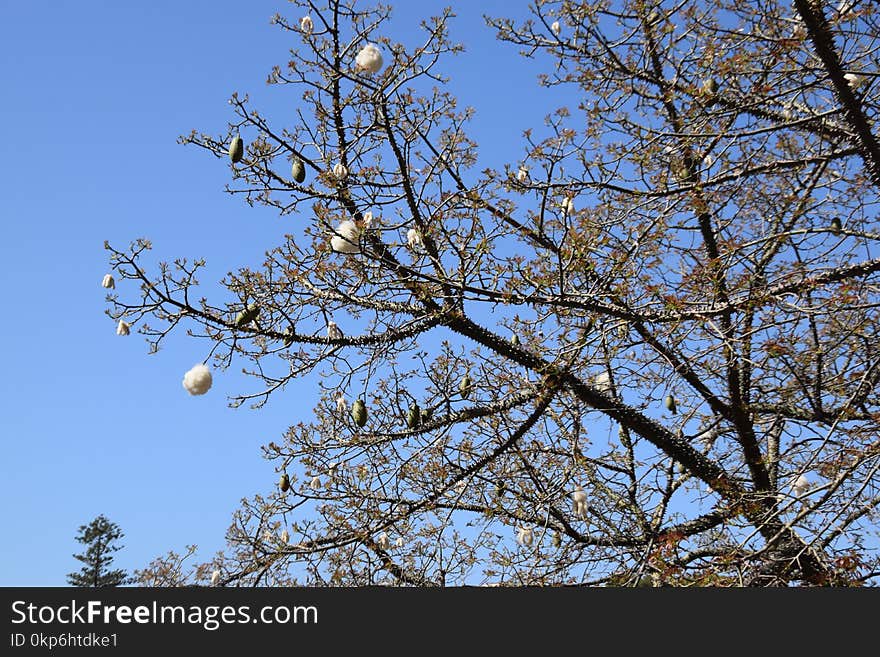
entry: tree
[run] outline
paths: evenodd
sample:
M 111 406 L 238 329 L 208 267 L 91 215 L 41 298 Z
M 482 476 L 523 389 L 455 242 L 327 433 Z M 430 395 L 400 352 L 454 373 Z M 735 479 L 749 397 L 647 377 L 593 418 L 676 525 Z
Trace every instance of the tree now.
M 72 555 L 84 565 L 80 571 L 69 573 L 67 579 L 70 585 L 80 587 L 111 587 L 123 585 L 129 582 L 128 574 L 122 569 L 111 569 L 115 553 L 123 547 L 116 544 L 125 535 L 117 524 L 110 521 L 103 515 L 99 515 L 88 525 L 80 526 L 76 541 L 89 546 L 85 553 Z
M 545 125 L 524 130 L 521 161 L 480 163 L 465 111 L 443 87 L 442 66 L 463 48 L 450 41 L 450 11 L 425 22 L 417 46 L 392 41 L 386 29 L 390 8 L 337 0 L 321 5 L 303 1 L 273 21 L 291 37 L 291 62 L 273 69 L 268 81 L 302 93 L 295 122 L 275 124 L 235 93 L 228 130 L 216 136 L 193 131 L 181 140 L 222 159 L 232 152 L 230 194 L 277 209 L 292 233 L 256 269 L 240 268 L 223 280 L 227 296 L 195 303 L 194 285 L 203 261 L 180 259 L 153 272 L 143 262 L 147 239 L 122 250 L 106 245 L 120 280 L 140 283 L 140 298 L 111 301 L 113 319 L 131 319 L 155 346 L 171 331 L 190 330 L 220 370 L 242 360 L 258 385 L 231 400 L 259 406 L 315 371 L 327 376 L 311 422 L 300 422 L 262 451 L 286 476 L 284 486 L 244 501 L 228 532 L 229 552 L 215 560 L 230 584 L 483 584 L 854 585 L 877 582 L 877 511 L 880 495 L 877 209 L 880 161 L 874 125 L 878 110 L 878 9 L 875 3 L 766 2 L 537 1 L 526 22 L 487 17 L 498 37 L 546 65 L 542 86 L 576 95 L 573 105 L 549 109 Z M 172 555 L 147 569 L 199 580 L 212 568 L 183 573 Z

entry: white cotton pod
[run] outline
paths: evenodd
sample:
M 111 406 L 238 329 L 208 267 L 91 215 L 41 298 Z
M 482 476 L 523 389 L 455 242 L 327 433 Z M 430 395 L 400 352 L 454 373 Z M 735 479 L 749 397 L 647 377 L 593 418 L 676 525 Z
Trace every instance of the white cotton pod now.
M 370 211 L 368 211 L 363 214 L 362 223 L 364 229 L 368 229 L 371 227 L 373 220 L 373 213 Z
M 865 80 L 864 76 L 858 74 L 852 73 L 848 73 L 844 75 L 844 78 L 852 89 L 855 90 L 862 86 L 864 84 Z
M 351 254 L 360 252 L 360 230 L 353 220 L 343 220 L 335 230 L 335 234 L 331 240 L 331 247 L 335 252 Z
M 802 474 L 797 478 L 792 487 L 794 494 L 799 497 L 804 495 L 810 491 L 811 485 L 809 481 L 806 476 Z
M 300 29 L 303 33 L 307 34 L 311 34 L 313 30 L 314 26 L 312 18 L 308 15 L 305 16 L 300 19 Z
M 343 391 L 339 391 L 336 396 L 335 399 L 337 407 L 337 413 L 344 416 L 347 412 L 347 405 Z
M 563 207 L 565 211 L 568 215 L 573 215 L 576 211 L 576 207 L 573 198 L 570 197 L 563 201 Z
M 381 549 L 386 550 L 390 547 L 390 540 L 386 532 L 382 532 L 377 539 L 377 544 Z
M 183 380 L 183 387 L 188 391 L 190 395 L 201 395 L 206 393 L 212 386 L 212 375 L 210 370 L 205 364 L 197 364 L 185 373 Z
M 606 372 L 601 372 L 594 377 L 594 386 L 600 391 L 605 393 L 609 393 L 612 391 L 610 375 Z
M 211 580 L 211 586 L 218 586 L 221 576 L 221 572 L 219 569 L 215 569 L 212 573 Z
M 126 336 L 130 334 L 130 324 L 123 320 L 119 320 L 116 330 L 116 334 L 122 336 Z
M 534 534 L 532 528 L 520 527 L 518 530 L 517 538 L 517 542 L 521 545 L 526 547 L 530 547 L 533 543 L 534 539 Z
M 110 289 L 115 289 L 115 280 L 111 274 L 106 274 L 102 280 L 102 287 Z
M 418 230 L 414 228 L 410 228 L 407 233 L 407 241 L 410 248 L 414 250 L 418 248 L 424 247 L 423 239 L 421 234 Z
M 518 171 L 516 175 L 516 179 L 521 183 L 525 183 L 529 178 L 529 173 L 527 167 L 521 166 Z
M 377 47 L 372 44 L 368 44 L 359 51 L 356 57 L 356 61 L 357 67 L 369 73 L 377 73 L 383 67 L 383 59 L 381 53 Z
M 395 547 L 400 548 L 404 547 L 404 541 L 403 537 L 398 537 L 395 542 Z
M 573 511 L 575 516 L 579 518 L 585 518 L 587 515 L 587 494 L 580 485 L 576 485 L 574 490 L 571 495 L 573 504 Z
M 348 169 L 343 163 L 339 162 L 333 168 L 333 174 L 336 179 L 340 181 L 345 180 L 348 176 Z
M 289 533 L 287 529 L 285 529 L 281 532 L 280 537 L 280 539 L 282 543 L 287 544 L 289 543 L 290 537 Z
M 336 340 L 343 339 L 343 334 L 341 330 L 336 323 L 332 320 L 328 320 L 327 329 L 327 337 L 332 340 Z
M 560 21 L 555 21 L 551 24 L 550 28 L 552 33 L 557 36 L 560 34 L 561 30 L 561 26 L 559 22 Z
M 310 487 L 313 491 L 317 491 L 320 490 L 322 484 L 320 479 L 318 476 L 314 476 L 311 481 L 310 483 Z

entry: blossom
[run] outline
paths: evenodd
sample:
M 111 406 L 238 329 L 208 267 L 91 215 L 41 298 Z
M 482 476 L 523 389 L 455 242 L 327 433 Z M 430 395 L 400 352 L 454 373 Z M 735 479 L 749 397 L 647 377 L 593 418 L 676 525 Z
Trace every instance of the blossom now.
M 532 528 L 520 527 L 517 534 L 517 542 L 521 545 L 527 547 L 533 545 L 534 535 Z
M 289 533 L 287 529 L 285 529 L 281 532 L 280 537 L 281 543 L 288 544 L 290 539 Z
M 810 491 L 811 485 L 809 481 L 805 475 L 801 474 L 794 483 L 792 487 L 794 494 L 799 497 L 804 495 Z
M 115 280 L 111 274 L 106 274 L 102 280 L 102 287 L 111 289 L 115 289 Z
M 125 320 L 120 320 L 117 326 L 116 330 L 116 334 L 122 336 L 126 336 L 130 334 L 130 324 L 124 321 Z
M 381 549 L 386 550 L 390 547 L 390 540 L 386 532 L 382 532 L 384 533 L 380 534 L 377 540 L 377 544 Z
M 528 180 L 529 176 L 528 170 L 525 166 L 521 166 L 516 174 L 516 178 L 519 182 L 524 183 Z
M 576 485 L 574 490 L 571 495 L 573 503 L 575 517 L 576 516 L 580 518 L 585 518 L 587 514 L 587 494 L 580 485 Z
M 336 179 L 341 181 L 347 178 L 349 172 L 347 168 L 343 163 L 339 162 L 333 168 L 333 174 Z
M 335 234 L 331 240 L 331 248 L 335 251 L 341 253 L 360 253 L 360 248 L 359 244 L 360 238 L 360 230 L 353 220 L 343 220 L 335 230 Z
M 410 248 L 414 250 L 418 247 L 424 247 L 424 243 L 423 238 L 420 232 L 414 228 L 410 228 L 407 233 L 407 241 Z
M 300 28 L 303 33 L 308 34 L 312 32 L 314 27 L 312 18 L 308 14 L 300 19 Z
M 311 481 L 310 483 L 310 487 L 313 491 L 317 491 L 320 489 L 321 485 L 321 481 L 319 477 L 318 476 L 314 476 Z
M 550 28 L 553 34 L 558 36 L 560 34 L 561 28 L 559 21 L 555 21 L 551 24 Z
M 211 388 L 212 382 L 212 375 L 210 370 L 205 364 L 197 364 L 187 371 L 183 379 L 183 387 L 188 391 L 190 395 L 200 395 L 204 394 Z
M 327 333 L 328 339 L 333 340 L 338 340 L 344 338 L 343 334 L 341 330 L 336 323 L 332 320 L 328 320 L 327 327 Z
M 368 44 L 360 50 L 356 57 L 356 61 L 357 67 L 369 73 L 376 73 L 383 67 L 383 59 L 381 53 L 376 46 L 372 44 Z
M 337 411 L 340 415 L 344 415 L 347 411 L 347 405 L 343 391 L 339 391 L 336 396 L 335 399 L 337 407 Z
M 218 586 L 220 581 L 221 576 L 221 572 L 219 569 L 215 569 L 212 574 L 211 579 L 211 586 Z

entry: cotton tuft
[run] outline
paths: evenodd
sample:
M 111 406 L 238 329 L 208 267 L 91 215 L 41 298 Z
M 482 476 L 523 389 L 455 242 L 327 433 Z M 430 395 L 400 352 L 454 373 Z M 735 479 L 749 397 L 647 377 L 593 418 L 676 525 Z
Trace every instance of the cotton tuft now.
M 410 248 L 414 250 L 418 247 L 424 247 L 424 242 L 421 234 L 416 228 L 410 228 L 407 233 L 407 241 Z
M 115 289 L 115 280 L 111 274 L 106 274 L 102 280 L 102 287 L 110 289 Z
M 210 370 L 205 364 L 197 364 L 184 374 L 183 383 L 183 387 L 188 391 L 190 395 L 201 395 L 206 393 L 212 386 L 212 375 Z
M 308 14 L 301 19 L 300 24 L 300 28 L 303 33 L 307 34 L 311 34 L 314 27 L 312 18 Z
M 560 34 L 561 30 L 561 26 L 559 22 L 560 21 L 554 21 L 551 25 L 551 30 L 553 34 L 557 36 Z
M 335 252 L 351 254 L 360 253 L 360 248 L 359 244 L 360 238 L 360 230 L 353 220 L 343 220 L 335 230 L 335 234 L 331 240 L 331 247 Z
M 216 586 L 220 583 L 221 574 L 220 570 L 214 570 L 212 574 L 211 580 L 211 584 L 212 586 Z
M 336 179 L 341 181 L 346 179 L 349 173 L 346 166 L 340 162 L 335 165 L 333 169 L 333 174 Z
M 358 67 L 369 73 L 377 73 L 383 67 L 383 59 L 381 53 L 374 44 L 369 44 L 360 50 L 356 57 L 356 63 Z
M 126 336 L 130 334 L 130 324 L 124 321 L 125 320 L 120 320 L 117 326 L 116 334 L 122 336 Z

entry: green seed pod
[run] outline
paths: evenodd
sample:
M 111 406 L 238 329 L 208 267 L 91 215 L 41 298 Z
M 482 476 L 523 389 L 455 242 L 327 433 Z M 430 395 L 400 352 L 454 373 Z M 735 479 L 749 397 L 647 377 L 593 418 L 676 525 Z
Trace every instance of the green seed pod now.
M 251 304 L 237 314 L 235 321 L 235 325 L 238 327 L 243 327 L 256 319 L 260 312 L 259 308 L 256 304 Z
M 360 427 L 365 426 L 367 419 L 367 410 L 363 400 L 359 398 L 355 402 L 352 407 L 352 417 L 355 423 Z
M 423 424 L 431 421 L 433 414 L 432 410 L 430 408 L 426 408 L 421 410 L 421 421 Z
M 412 429 L 416 429 L 420 426 L 421 420 L 421 409 L 417 403 L 413 403 L 409 409 L 407 416 L 407 424 L 408 428 Z
M 831 226 L 830 227 L 832 232 L 836 235 L 840 233 L 842 229 L 842 225 L 841 221 L 839 217 L 834 217 L 831 222 Z
M 305 165 L 303 161 L 299 158 L 295 157 L 292 163 L 291 172 L 293 179 L 298 183 L 304 182 L 306 173 L 305 169 Z
M 521 343 L 517 334 L 513 334 L 512 338 L 511 339 L 511 343 L 514 345 L 518 345 Z
M 233 163 L 237 163 L 242 159 L 244 151 L 244 146 L 242 138 L 240 136 L 236 136 L 231 141 L 228 152 L 230 158 Z
M 675 399 L 672 395 L 667 395 L 664 399 L 664 404 L 667 410 L 668 410 L 673 414 L 677 414 L 677 407 Z
M 464 399 L 466 399 L 469 397 L 472 390 L 472 380 L 467 373 L 461 380 L 459 386 L 459 391 Z
M 560 547 L 562 542 L 560 533 L 557 531 L 553 533 L 552 542 L 553 547 L 558 548 Z
M 288 491 L 290 487 L 289 477 L 288 477 L 287 473 L 283 473 L 279 480 L 279 487 L 282 492 Z

